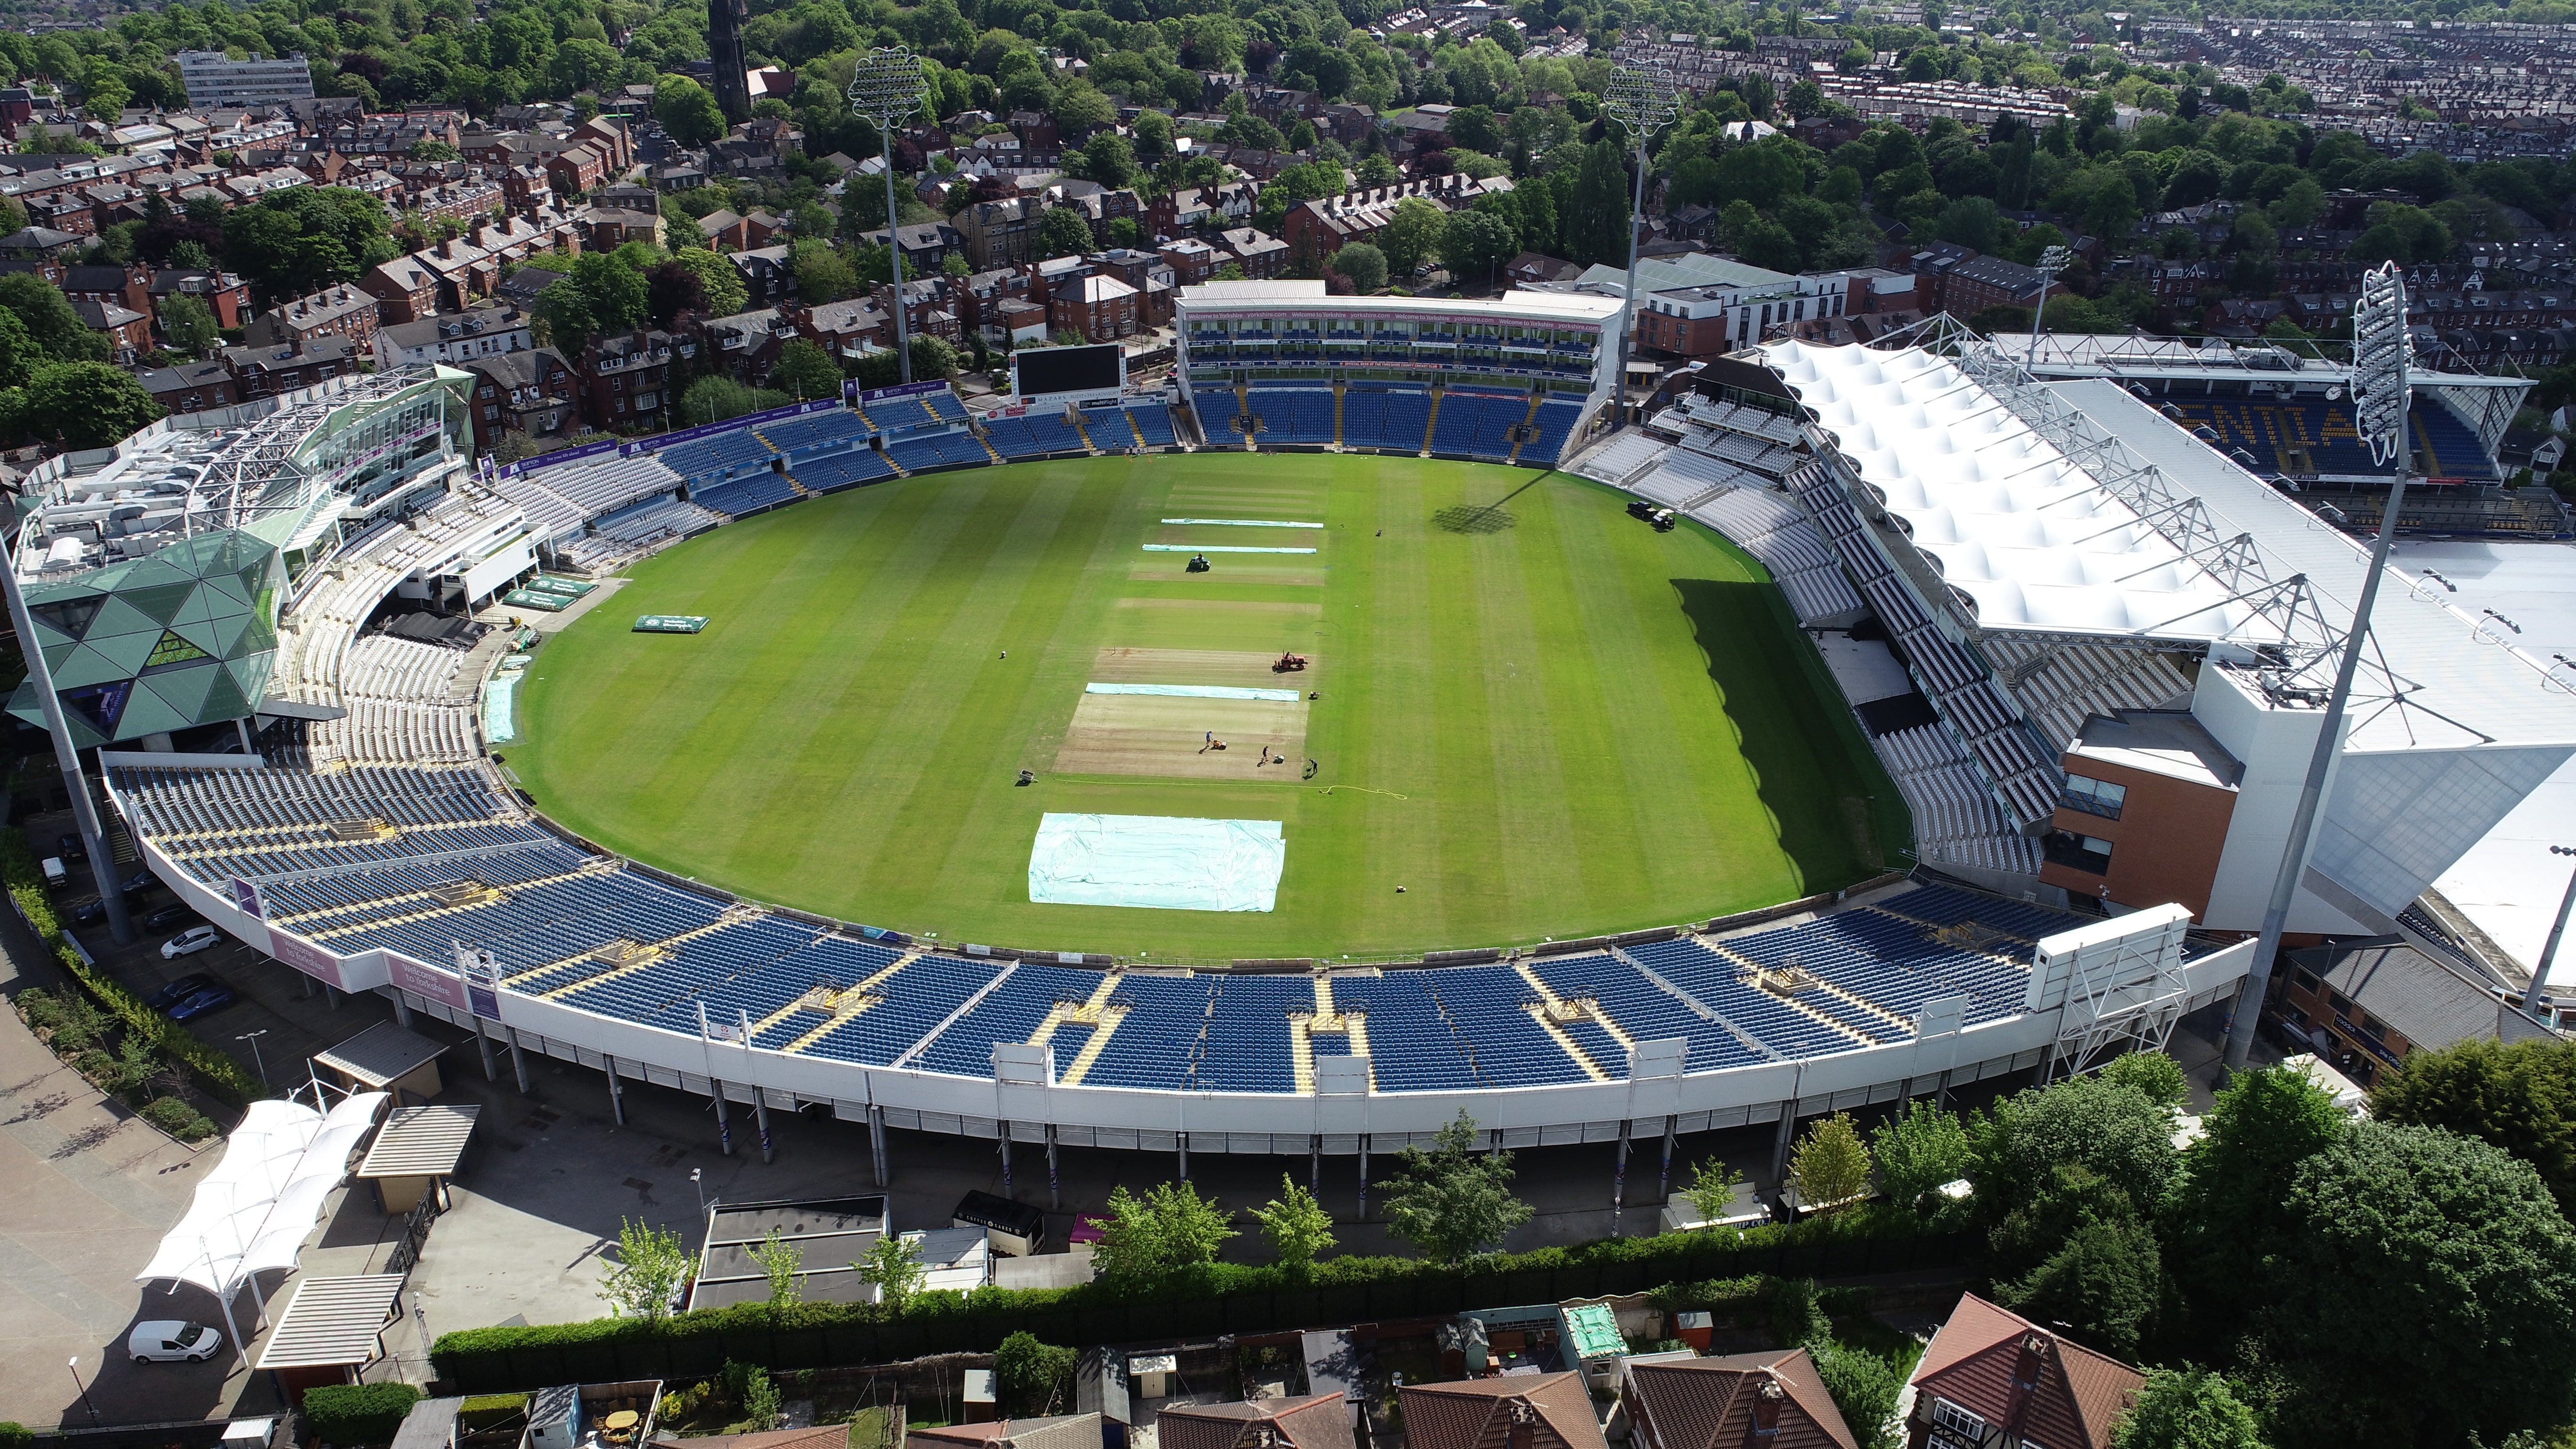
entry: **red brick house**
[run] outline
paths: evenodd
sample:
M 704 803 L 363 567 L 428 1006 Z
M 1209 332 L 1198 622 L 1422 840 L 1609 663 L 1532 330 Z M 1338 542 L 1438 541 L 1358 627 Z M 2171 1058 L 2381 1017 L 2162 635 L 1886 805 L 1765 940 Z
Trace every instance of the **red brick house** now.
M 1631 1417 L 1631 1442 L 1635 1449 L 1731 1449 L 1754 1444 L 1771 1449 L 1859 1449 L 1855 1439 L 1823 1385 L 1814 1362 L 1804 1348 L 1712 1357 L 1624 1362 L 1622 1396 Z
M 596 430 L 626 432 L 657 427 L 670 404 L 669 378 L 677 340 L 670 332 L 640 329 L 626 336 L 593 339 L 582 351 L 577 367 L 587 421 Z
M 1075 332 L 1088 342 L 1110 341 L 1133 336 L 1144 326 L 1141 290 L 1111 275 L 1093 274 L 1070 280 L 1052 289 L 1048 304 L 1050 330 Z
M 464 366 L 477 377 L 470 405 L 477 451 L 489 451 L 509 432 L 536 438 L 555 438 L 577 430 L 581 404 L 580 378 L 555 348 L 545 347 L 473 359 Z
M 244 334 L 249 343 L 303 348 L 321 339 L 336 337 L 349 341 L 358 352 L 371 355 L 381 307 L 379 299 L 358 287 L 338 286 L 282 303 L 255 319 Z
M 1907 1423 L 1909 1449 L 2110 1449 L 2114 1428 L 2146 1380 L 2139 1370 L 2075 1343 L 1979 1297 L 1964 1294 L 1922 1356 L 1910 1380 L 1916 1395 Z
M 77 301 L 70 304 L 90 330 L 103 336 L 111 349 L 109 360 L 121 366 L 133 363 L 142 353 L 152 350 L 150 320 L 145 314 L 115 302 Z

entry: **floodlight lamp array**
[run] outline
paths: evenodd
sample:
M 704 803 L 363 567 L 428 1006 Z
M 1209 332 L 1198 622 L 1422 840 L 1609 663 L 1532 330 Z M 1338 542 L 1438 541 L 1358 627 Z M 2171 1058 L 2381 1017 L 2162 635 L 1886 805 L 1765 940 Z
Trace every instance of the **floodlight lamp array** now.
M 852 110 L 873 120 L 886 132 L 921 108 L 928 90 L 919 57 L 905 47 L 873 50 L 856 63 L 846 97 Z
M 2354 372 L 2351 387 L 2354 402 L 2356 430 L 2379 464 L 2391 464 L 2404 454 L 2406 417 L 2412 399 L 2408 378 L 2412 362 L 2412 342 L 2406 320 L 2407 302 L 2402 275 L 2392 263 L 2366 273 L 2354 307 Z
M 1677 117 L 1682 103 L 1682 88 L 1672 72 L 1658 65 L 1615 67 L 1603 105 L 1606 113 L 1624 127 L 1640 148 L 1653 132 L 1669 124 Z

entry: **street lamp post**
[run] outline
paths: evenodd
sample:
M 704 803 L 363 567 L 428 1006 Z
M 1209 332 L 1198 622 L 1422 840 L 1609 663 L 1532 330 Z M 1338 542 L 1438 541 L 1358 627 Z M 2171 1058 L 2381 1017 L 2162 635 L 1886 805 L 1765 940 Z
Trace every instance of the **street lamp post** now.
M 893 284 L 893 311 L 901 382 L 912 382 L 908 345 L 908 325 L 894 175 L 895 126 L 921 110 L 928 90 L 919 59 L 906 46 L 889 49 L 875 49 L 857 61 L 846 97 L 852 110 L 867 117 L 878 126 L 885 173 L 889 244 Z
M 1683 100 L 1679 83 L 1670 71 L 1658 66 L 1622 67 L 1613 70 L 1604 112 L 1628 130 L 1634 145 L 1637 172 L 1629 228 L 1629 247 L 1617 352 L 1617 372 L 1614 378 L 1614 419 L 1624 426 L 1628 404 L 1626 374 L 1632 348 L 1639 256 L 1643 225 L 1642 212 L 1648 166 L 1647 145 L 1650 134 L 1675 120 Z
M 264 1091 L 270 1090 L 270 1083 L 265 1073 L 264 1060 L 258 1045 L 258 1038 L 268 1034 L 268 1029 L 261 1029 L 251 1032 L 237 1035 L 235 1039 L 249 1042 L 254 1054 L 254 1058 Z
M 2404 495 L 2407 475 L 2405 437 L 2410 399 L 2411 340 L 2406 327 L 2406 296 L 2402 276 L 2392 263 L 2366 274 L 2354 310 L 2354 381 L 2355 429 L 2379 463 L 2394 465 L 2392 486 L 2318 733 L 2251 962 L 2234 1004 L 2223 1063 L 2230 1071 L 2244 1068 L 2290 908 L 2303 872 L 2326 777 L 2340 748 L 2342 727 Z
M 2536 1011 L 2542 991 L 2569 920 L 2571 906 L 2576 906 L 2576 872 L 2571 872 L 2571 878 L 2535 969 L 2522 999 L 2522 1006 L 2527 1011 Z M 2576 848 L 2552 844 L 2549 848 L 2551 855 L 2576 857 Z
M 68 1365 L 82 1403 L 91 1418 L 94 1428 L 99 1426 L 101 1422 L 99 1414 L 89 1396 L 86 1386 L 78 1372 L 78 1360 L 76 1355 L 68 1360 Z

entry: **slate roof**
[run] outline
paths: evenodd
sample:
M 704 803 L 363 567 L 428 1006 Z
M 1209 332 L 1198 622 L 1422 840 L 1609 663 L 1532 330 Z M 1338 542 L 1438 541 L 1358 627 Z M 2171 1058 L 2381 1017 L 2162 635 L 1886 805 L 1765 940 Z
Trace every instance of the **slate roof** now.
M 2501 1000 L 2494 989 L 2477 983 L 2433 957 L 2392 938 L 2293 952 L 2290 960 L 2313 973 L 2421 1049 L 2440 1048 L 2468 1038 L 2507 1042 L 2549 1038 L 2551 1032 Z

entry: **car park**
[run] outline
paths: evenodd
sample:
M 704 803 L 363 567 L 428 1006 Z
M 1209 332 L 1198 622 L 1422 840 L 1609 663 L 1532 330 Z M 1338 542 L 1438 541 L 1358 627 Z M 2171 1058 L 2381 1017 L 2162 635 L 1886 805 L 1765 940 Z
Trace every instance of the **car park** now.
M 171 938 L 162 945 L 161 953 L 165 959 L 175 959 L 211 948 L 220 941 L 220 933 L 210 925 L 200 925 L 189 929 Z
M 201 1362 L 211 1357 L 222 1347 L 222 1335 L 209 1326 L 174 1320 L 156 1320 L 137 1324 L 129 1333 L 127 1349 L 136 1364 L 161 1362 Z

